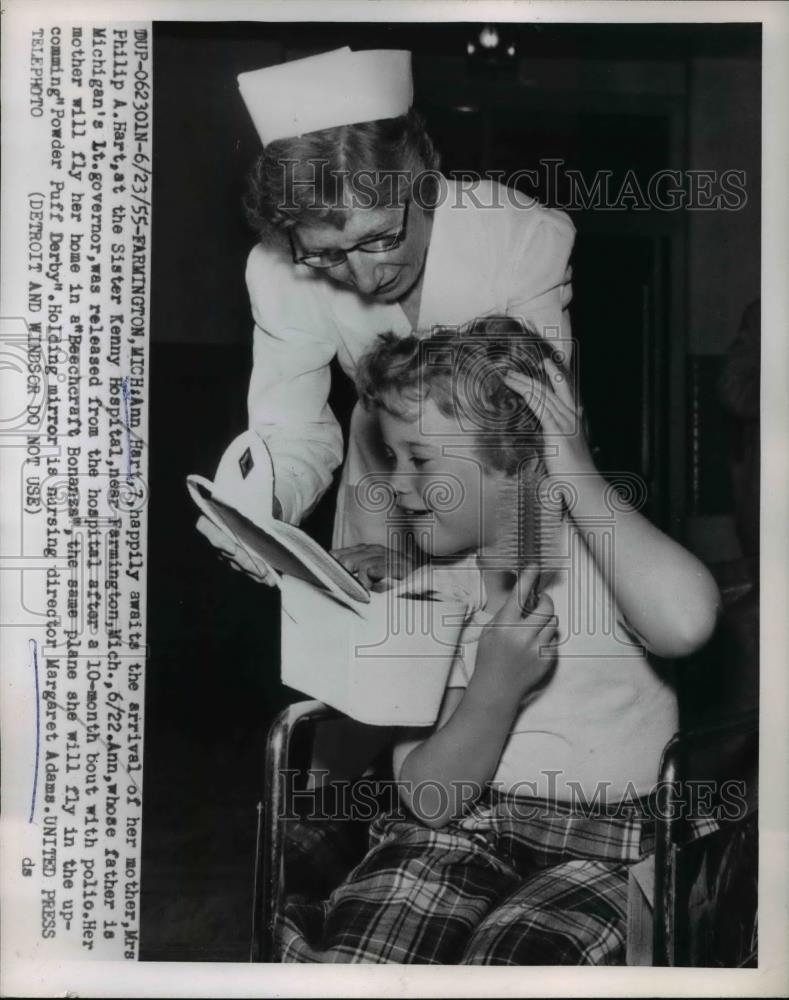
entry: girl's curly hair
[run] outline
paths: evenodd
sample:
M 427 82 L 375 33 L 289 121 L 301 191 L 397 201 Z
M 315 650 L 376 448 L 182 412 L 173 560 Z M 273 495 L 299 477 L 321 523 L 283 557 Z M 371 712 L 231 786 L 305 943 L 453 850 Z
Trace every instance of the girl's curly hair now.
M 525 460 L 541 453 L 542 439 L 537 401 L 533 408 L 505 383 L 504 376 L 512 372 L 522 373 L 548 384 L 542 361 L 556 355 L 556 347 L 516 318 L 505 316 L 479 318 L 464 328 L 437 328 L 428 336 L 409 335 L 403 338 L 392 333 L 382 334 L 359 363 L 356 379 L 360 400 L 366 409 L 382 408 L 399 416 L 410 414 L 421 400 L 432 399 L 443 414 L 455 417 L 461 428 L 472 436 L 478 456 L 486 467 L 513 475 Z

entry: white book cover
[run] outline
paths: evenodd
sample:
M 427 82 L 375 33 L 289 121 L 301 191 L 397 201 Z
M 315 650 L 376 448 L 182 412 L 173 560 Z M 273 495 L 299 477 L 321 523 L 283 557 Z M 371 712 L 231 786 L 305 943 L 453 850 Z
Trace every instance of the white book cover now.
M 423 585 L 429 577 L 419 573 L 383 592 L 371 592 L 303 530 L 273 517 L 274 475 L 268 448 L 256 434 L 248 430 L 234 440 L 224 454 L 212 482 L 196 474 L 186 478 L 190 495 L 206 516 L 246 551 L 255 564 L 271 570 L 282 595 L 282 654 L 281 677 L 284 684 L 322 701 L 361 722 L 375 725 L 430 726 L 437 717 L 452 662 L 463 653 L 458 641 L 469 612 L 470 600 L 441 598 Z

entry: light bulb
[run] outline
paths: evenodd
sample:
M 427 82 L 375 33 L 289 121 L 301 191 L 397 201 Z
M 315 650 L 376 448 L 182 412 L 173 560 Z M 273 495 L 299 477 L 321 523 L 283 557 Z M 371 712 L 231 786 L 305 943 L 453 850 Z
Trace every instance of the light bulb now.
M 479 41 L 482 47 L 488 49 L 495 48 L 499 43 L 499 35 L 495 28 L 486 25 L 481 31 L 479 37 Z

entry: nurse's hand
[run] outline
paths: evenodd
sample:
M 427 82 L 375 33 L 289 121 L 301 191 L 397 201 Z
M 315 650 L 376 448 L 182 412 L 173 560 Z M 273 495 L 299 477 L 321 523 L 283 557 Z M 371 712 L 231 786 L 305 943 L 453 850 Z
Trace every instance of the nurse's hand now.
M 336 559 L 365 586 L 371 590 L 379 591 L 388 589 L 397 580 L 403 579 L 413 571 L 415 564 L 407 555 L 381 545 L 369 544 L 360 544 L 350 547 L 332 550 L 331 554 Z
M 196 526 L 198 531 L 206 537 L 210 543 L 218 549 L 220 557 L 227 561 L 232 568 L 244 572 L 257 582 L 272 586 L 276 585 L 276 578 L 271 569 L 263 564 L 256 563 L 241 546 L 237 545 L 231 537 L 220 529 L 205 516 L 200 516 Z

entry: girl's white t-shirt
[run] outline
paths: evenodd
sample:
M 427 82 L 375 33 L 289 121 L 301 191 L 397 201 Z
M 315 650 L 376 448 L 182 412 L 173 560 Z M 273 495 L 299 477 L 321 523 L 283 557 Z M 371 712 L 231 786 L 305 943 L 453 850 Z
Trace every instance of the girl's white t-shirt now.
M 524 698 L 492 780 L 501 791 L 564 801 L 597 801 L 613 803 L 647 794 L 656 783 L 662 750 L 679 726 L 672 664 L 654 661 L 629 631 L 584 537 L 583 528 L 568 519 L 563 526 L 564 534 L 543 576 L 549 581 L 542 591 L 552 598 L 559 631 L 557 663 L 546 684 Z M 448 682 L 448 687 L 466 687 L 473 673 L 480 630 L 493 616 L 479 610 L 470 616 Z M 480 578 L 473 558 L 457 569 L 468 574 L 467 581 Z M 467 582 L 465 589 L 483 585 Z M 479 604 L 484 607 L 484 591 Z

